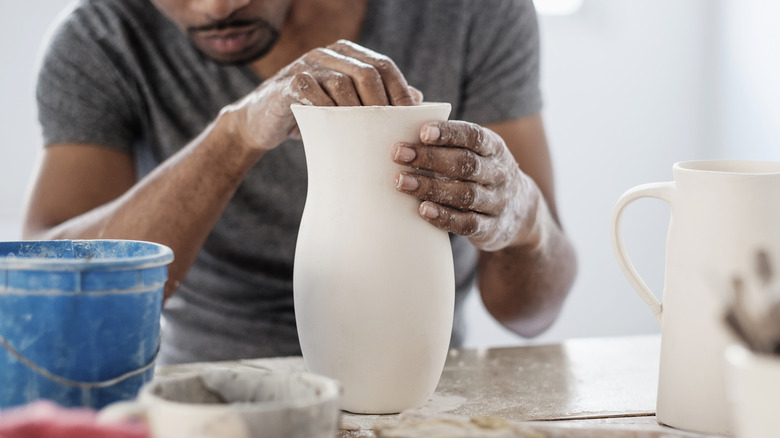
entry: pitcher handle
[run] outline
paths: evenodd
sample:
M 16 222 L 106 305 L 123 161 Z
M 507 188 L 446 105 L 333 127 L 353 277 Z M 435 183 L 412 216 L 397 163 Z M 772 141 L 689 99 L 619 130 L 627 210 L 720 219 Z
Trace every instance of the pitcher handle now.
M 611 221 L 611 236 L 613 251 L 623 273 L 638 294 L 650 308 L 660 326 L 662 319 L 663 306 L 639 275 L 629 258 L 624 244 L 622 232 L 622 215 L 627 206 L 637 199 L 648 197 L 662 200 L 671 206 L 671 194 L 674 188 L 674 182 L 663 182 L 659 183 L 650 183 L 637 186 L 625 192 L 618 201 L 613 210 Z

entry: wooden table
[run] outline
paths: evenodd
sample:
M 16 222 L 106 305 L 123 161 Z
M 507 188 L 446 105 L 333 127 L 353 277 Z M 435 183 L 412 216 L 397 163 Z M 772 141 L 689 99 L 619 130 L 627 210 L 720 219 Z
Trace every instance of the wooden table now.
M 707 435 L 684 432 L 658 424 L 654 417 L 660 348 L 660 336 L 577 339 L 558 344 L 486 349 L 455 349 L 450 351 L 439 385 L 429 403 L 421 408 L 398 415 L 357 415 L 344 413 L 339 437 L 374 437 L 372 429 L 378 422 L 391 423 L 407 417 L 443 417 L 467 420 L 474 417 L 494 416 L 526 425 L 547 436 L 644 438 L 703 437 Z M 305 370 L 301 357 L 248 360 L 218 364 L 222 366 L 233 364 L 280 370 Z M 186 364 L 158 368 L 158 375 L 165 376 L 201 369 L 212 364 Z

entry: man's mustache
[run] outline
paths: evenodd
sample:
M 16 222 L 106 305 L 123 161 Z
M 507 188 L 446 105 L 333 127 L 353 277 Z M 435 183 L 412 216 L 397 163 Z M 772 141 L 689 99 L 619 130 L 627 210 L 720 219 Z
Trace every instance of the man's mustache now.
M 216 22 L 206 25 L 189 27 L 188 30 L 190 32 L 195 32 L 218 31 L 224 30 L 236 27 L 244 27 L 255 26 L 260 23 L 264 23 L 264 20 L 258 20 L 225 20 Z

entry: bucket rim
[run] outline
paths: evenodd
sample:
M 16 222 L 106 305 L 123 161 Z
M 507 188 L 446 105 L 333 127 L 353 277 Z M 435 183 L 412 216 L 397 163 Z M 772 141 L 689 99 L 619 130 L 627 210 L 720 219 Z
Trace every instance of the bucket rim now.
M 43 244 L 57 242 L 63 242 L 80 243 L 87 242 L 100 244 L 105 243 L 115 243 L 119 242 L 137 244 L 157 248 L 157 253 L 130 257 L 126 256 L 106 259 L 60 258 L 32 257 L 0 257 L 0 270 L 60 270 L 71 271 L 141 269 L 156 267 L 169 264 L 175 259 L 172 249 L 165 245 L 154 242 L 125 239 L 59 239 L 57 240 L 35 240 L 3 241 L 2 244 Z

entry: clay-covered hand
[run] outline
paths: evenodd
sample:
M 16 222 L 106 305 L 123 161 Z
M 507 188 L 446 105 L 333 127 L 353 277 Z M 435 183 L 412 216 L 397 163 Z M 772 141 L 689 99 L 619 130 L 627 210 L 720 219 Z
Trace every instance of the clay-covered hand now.
M 456 234 L 467 236 L 476 247 L 488 251 L 498 250 L 508 246 L 528 243 L 536 220 L 536 213 L 542 200 L 541 193 L 532 179 L 522 172 L 502 138 L 494 132 L 476 124 L 460 121 L 426 123 L 421 129 L 419 143 L 398 143 L 391 148 L 394 162 L 413 168 L 397 173 L 395 183 L 397 189 L 422 200 L 419 211 L 426 220 L 440 228 Z
M 401 72 L 390 58 L 346 40 L 341 40 L 327 47 L 315 49 L 305 54 L 270 78 L 264 81 L 258 88 L 241 100 L 224 108 L 221 115 L 230 114 L 230 133 L 238 136 L 242 143 L 261 150 L 270 150 L 288 138 L 299 138 L 299 133 L 289 105 L 296 103 L 319 106 L 398 105 L 412 105 L 422 100 L 421 93 L 409 85 Z

